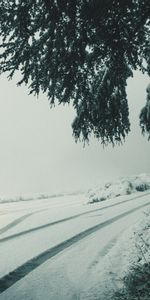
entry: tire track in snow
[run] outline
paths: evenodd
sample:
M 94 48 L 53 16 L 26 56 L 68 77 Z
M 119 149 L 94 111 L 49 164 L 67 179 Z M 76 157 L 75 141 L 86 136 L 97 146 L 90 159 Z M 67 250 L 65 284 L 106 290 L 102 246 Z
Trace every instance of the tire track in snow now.
M 92 213 L 94 211 L 88 211 L 90 212 L 86 212 L 78 214 L 74 216 L 69 217 L 62 219 L 60 219 L 60 220 L 49 223 L 26 230 L 15 234 L 12 234 L 12 235 L 1 238 L 0 239 L 0 243 L 8 241 L 15 238 L 22 237 L 24 235 L 32 233 L 41 229 L 42 229 L 56 225 L 60 223 L 66 222 L 67 221 L 72 220 L 81 216 Z
M 1 234 L 9 230 L 10 229 L 11 229 L 17 225 L 22 222 L 27 218 L 35 214 L 40 213 L 44 211 L 46 211 L 51 208 L 44 208 L 46 209 L 42 209 L 40 210 L 34 211 L 31 213 L 26 214 L 16 219 L 0 229 L 0 234 Z M 17 236 L 17 234 L 12 235 L 8 236 L 10 237 L 10 239 Z M 26 231 L 22 231 L 23 234 L 27 232 Z M 19 234 L 18 236 L 22 233 L 17 233 Z M 1 239 L 0 240 L 0 241 L 3 240 L 3 239 Z M 4 237 L 4 241 L 5 239 Z
M 85 215 L 93 213 L 94 212 L 104 210 L 115 206 L 121 205 L 127 202 L 133 201 L 132 200 L 135 200 L 139 198 L 142 198 L 150 194 L 150 192 L 147 193 L 145 195 L 139 195 L 126 200 L 128 200 L 121 201 L 111 205 L 109 206 L 102 207 L 74 215 L 70 217 L 65 218 L 16 233 L 13 234 L 2 238 L 0 238 L 0 243 L 5 242 L 15 238 L 17 238 L 27 234 L 29 234 L 37 231 L 42 229 L 44 229 L 67 221 L 69 221 Z M 5 231 L 12 228 L 11 227 L 16 226 L 18 223 L 22 222 L 24 219 L 34 214 L 39 213 L 48 209 L 43 209 L 24 216 L 25 218 L 23 219 L 23 220 L 21 220 L 18 223 L 15 223 L 15 221 L 12 222 L 5 227 L 6 229 Z M 0 233 L 3 233 L 4 231 L 3 232 L 1 232 L 1 230 L 3 230 L 3 228 L 0 230 Z M 10 227 L 8 229 L 6 228 L 8 226 Z M 13 223 L 15 223 L 14 225 Z M 18 218 L 21 219 L 21 218 Z
M 90 270 L 94 268 L 99 262 L 100 257 L 102 257 L 106 256 L 113 247 L 115 245 L 122 234 L 124 230 L 121 231 L 121 232 L 114 237 L 109 241 L 106 244 L 99 252 L 96 257 L 89 266 L 88 269 Z
M 49 249 L 48 249 L 35 257 L 29 260 L 22 265 L 17 268 L 1 278 L 0 279 L 0 293 L 4 292 L 6 290 L 31 272 L 45 262 L 78 242 L 82 240 L 105 227 L 108 226 L 126 216 L 135 212 L 140 209 L 150 205 L 150 201 L 146 203 L 121 214 L 101 223 L 94 226 L 74 236 L 55 246 Z
M 26 214 L 16 219 L 0 229 L 0 234 L 1 234 L 9 230 L 10 229 L 11 229 L 17 225 L 22 222 L 27 218 L 37 213 L 39 213 L 48 209 L 41 209 L 43 210 L 38 210 L 34 212 Z
M 7 231 L 13 227 L 14 227 L 25 220 L 27 218 L 32 215 L 33 215 L 33 213 L 29 213 L 24 215 L 23 216 L 16 219 L 2 228 L 0 230 L 0 234 L 1 234 Z

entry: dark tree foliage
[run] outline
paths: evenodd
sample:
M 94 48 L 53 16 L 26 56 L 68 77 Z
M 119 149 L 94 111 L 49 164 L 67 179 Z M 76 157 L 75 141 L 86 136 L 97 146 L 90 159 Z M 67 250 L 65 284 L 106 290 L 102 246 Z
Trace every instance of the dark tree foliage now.
M 132 74 L 133 70 L 139 69 L 150 75 L 150 0 L 1 0 L 0 9 L 0 31 L 1 37 L 0 72 L 8 72 L 11 79 L 16 70 L 20 70 L 22 75 L 19 85 L 23 83 L 28 85 L 31 93 L 37 94 L 41 91 L 47 94 L 51 104 L 54 104 L 57 99 L 59 103 L 67 103 L 72 102 L 76 112 L 76 117 L 72 125 L 74 135 L 76 140 L 81 139 L 88 141 L 92 133 L 104 144 L 110 143 L 114 144 L 122 141 L 130 130 L 129 114 L 126 90 L 127 80 Z M 150 116 L 148 100 L 140 115 L 140 122 L 143 133 L 147 132 L 150 138 Z

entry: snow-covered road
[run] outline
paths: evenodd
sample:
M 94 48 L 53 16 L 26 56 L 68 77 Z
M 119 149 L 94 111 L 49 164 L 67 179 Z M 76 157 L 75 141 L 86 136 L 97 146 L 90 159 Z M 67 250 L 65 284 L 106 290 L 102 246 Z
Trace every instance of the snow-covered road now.
M 90 298 L 89 287 L 94 277 L 93 273 L 99 261 L 103 266 L 103 261 L 123 232 L 141 218 L 143 211 L 150 207 L 150 193 L 138 193 L 133 195 L 119 197 L 99 203 L 90 205 L 85 204 L 87 200 L 84 195 L 76 195 L 40 200 L 0 204 L 0 284 L 1 300 L 20 300 L 28 299 L 32 300 L 41 299 L 51 300 L 62 299 L 66 300 L 77 299 L 97 299 L 95 298 Z

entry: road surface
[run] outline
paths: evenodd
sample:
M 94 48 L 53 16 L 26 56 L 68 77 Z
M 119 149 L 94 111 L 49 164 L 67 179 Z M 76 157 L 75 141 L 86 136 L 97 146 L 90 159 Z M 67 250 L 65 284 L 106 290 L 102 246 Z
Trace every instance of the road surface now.
M 86 199 L 85 195 L 67 196 L 51 199 L 37 200 L 24 202 L 0 204 L 0 300 L 48 299 L 58 300 L 61 299 L 67 300 L 76 299 L 89 299 L 94 300 L 87 293 L 87 283 L 91 284 L 93 274 L 98 263 L 103 261 L 125 230 L 137 222 L 142 217 L 143 211 L 147 210 L 150 206 L 150 193 L 140 193 L 129 195 L 95 204 L 85 205 Z

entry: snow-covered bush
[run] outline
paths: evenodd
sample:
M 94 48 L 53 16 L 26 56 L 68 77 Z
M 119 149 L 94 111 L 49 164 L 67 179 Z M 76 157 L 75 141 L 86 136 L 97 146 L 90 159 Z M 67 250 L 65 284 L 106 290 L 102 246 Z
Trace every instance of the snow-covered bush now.
M 129 270 L 122 280 L 123 285 L 115 294 L 113 298 L 115 300 L 146 300 L 150 299 L 150 211 L 148 211 L 145 215 L 145 216 L 141 223 L 139 226 L 138 230 L 134 232 L 135 252 L 134 250 L 135 256 L 135 258 Z
M 89 202 L 89 203 L 93 203 L 103 201 L 110 198 L 114 198 L 119 196 L 131 194 L 135 192 L 142 192 L 147 190 L 150 189 L 150 176 L 149 176 L 145 174 L 141 174 L 141 175 L 123 178 L 117 179 L 119 180 L 107 182 L 93 189 L 88 192 Z

